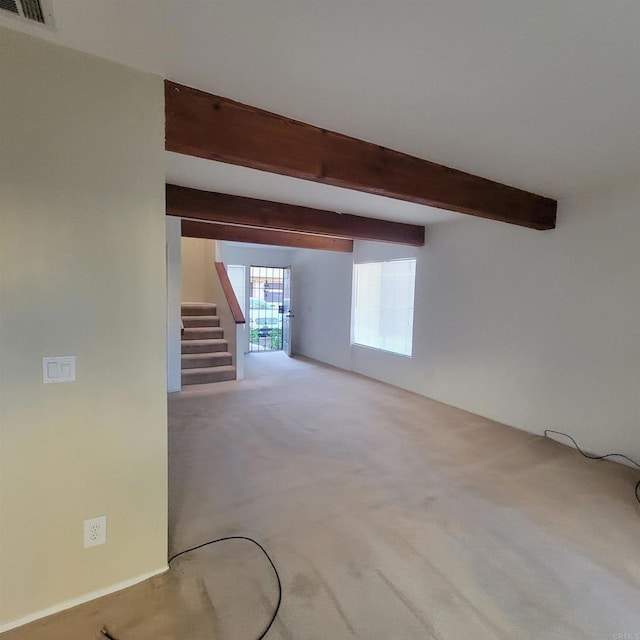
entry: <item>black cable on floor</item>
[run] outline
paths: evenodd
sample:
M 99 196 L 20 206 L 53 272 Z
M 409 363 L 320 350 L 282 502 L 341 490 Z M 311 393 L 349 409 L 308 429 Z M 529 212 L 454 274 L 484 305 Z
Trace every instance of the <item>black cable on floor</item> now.
M 278 614 L 282 598 L 282 587 L 280 577 L 276 567 L 270 556 L 262 545 L 252 538 L 244 536 L 228 536 L 206 542 L 191 548 L 177 553 L 170 557 L 168 561 L 169 564 L 177 558 L 183 555 L 210 545 L 230 540 L 244 540 L 252 543 L 260 549 L 268 561 L 272 568 L 277 581 L 278 591 L 278 599 L 273 613 L 268 623 L 256 640 L 263 640 L 272 626 Z
M 639 469 L 640 469 L 640 464 L 631 458 L 623 454 L 617 453 L 611 453 L 603 455 L 592 455 L 587 453 L 582 450 L 574 438 L 568 434 L 550 429 L 546 429 L 543 436 L 548 437 L 549 433 L 560 435 L 570 439 L 578 452 L 586 458 L 594 460 L 601 460 L 609 458 L 615 458 L 615 457 L 624 459 Z M 636 499 L 640 504 L 640 479 L 635 486 L 635 495 Z
M 263 640 L 271 628 L 278 614 L 282 599 L 282 586 L 280 577 L 276 567 L 270 556 L 262 545 L 252 538 L 244 536 L 229 536 L 212 540 L 182 551 L 175 554 L 168 559 L 169 566 L 172 561 L 181 556 L 204 547 L 229 540 L 244 540 L 250 542 L 259 548 L 266 558 L 271 566 L 277 581 L 278 591 L 278 597 L 276 606 L 268 623 L 256 640 Z M 101 628 L 102 635 L 109 640 L 118 640 L 110 634 L 106 627 Z

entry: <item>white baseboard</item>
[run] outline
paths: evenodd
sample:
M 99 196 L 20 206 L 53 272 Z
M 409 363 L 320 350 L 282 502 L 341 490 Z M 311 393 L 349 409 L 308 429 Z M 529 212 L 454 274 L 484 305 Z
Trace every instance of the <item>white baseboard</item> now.
M 72 599 L 67 600 L 51 607 L 41 610 L 0 626 L 0 634 L 10 630 L 74 607 L 135 585 L 157 575 L 164 573 L 169 569 L 167 565 L 156 570 L 121 582 L 99 590 L 94 591 Z

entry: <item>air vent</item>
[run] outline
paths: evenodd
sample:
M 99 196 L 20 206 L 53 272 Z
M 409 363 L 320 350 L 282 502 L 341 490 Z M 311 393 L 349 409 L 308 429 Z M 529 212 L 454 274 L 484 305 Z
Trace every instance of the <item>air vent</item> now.
M 14 13 L 19 15 L 18 7 L 15 0 L 0 0 L 0 9 Z
M 50 0 L 0 0 L 0 17 L 9 16 L 15 19 L 19 19 L 23 22 L 39 24 L 54 29 L 53 14 L 51 7 Z
M 44 14 L 39 0 L 20 0 L 22 7 L 24 15 L 27 19 L 35 21 L 44 24 L 45 22 Z

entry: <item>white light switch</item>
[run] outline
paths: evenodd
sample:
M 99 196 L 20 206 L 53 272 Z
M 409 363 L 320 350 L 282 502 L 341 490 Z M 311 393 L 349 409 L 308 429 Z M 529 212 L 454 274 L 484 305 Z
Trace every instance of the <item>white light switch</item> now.
M 59 376 L 59 367 L 57 362 L 53 361 L 51 362 L 47 362 L 46 367 L 46 378 L 51 379 L 57 379 Z
M 43 379 L 44 383 L 58 383 L 75 381 L 76 377 L 75 370 L 75 356 L 61 356 L 57 357 L 43 357 Z

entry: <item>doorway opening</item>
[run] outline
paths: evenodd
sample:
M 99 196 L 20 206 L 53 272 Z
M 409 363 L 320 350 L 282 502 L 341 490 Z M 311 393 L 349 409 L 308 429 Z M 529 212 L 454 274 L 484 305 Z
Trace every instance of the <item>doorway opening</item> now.
M 249 352 L 283 350 L 283 323 L 285 296 L 285 268 L 275 267 L 250 266 L 249 329 Z

